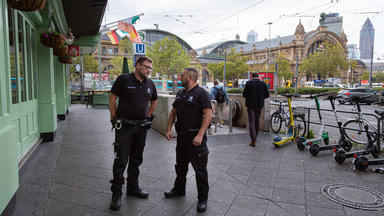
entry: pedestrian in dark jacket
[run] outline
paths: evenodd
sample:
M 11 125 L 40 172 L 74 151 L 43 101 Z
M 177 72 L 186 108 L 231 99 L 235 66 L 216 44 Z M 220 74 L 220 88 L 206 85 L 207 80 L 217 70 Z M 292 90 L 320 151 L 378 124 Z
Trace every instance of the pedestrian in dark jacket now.
M 264 99 L 269 98 L 269 91 L 267 86 L 265 82 L 261 81 L 258 77 L 258 73 L 254 72 L 252 75 L 253 79 L 248 81 L 245 86 L 243 93 L 243 97 L 245 97 L 246 101 L 247 113 L 248 111 L 249 126 L 251 141 L 250 146 L 255 147 L 257 139 L 259 127 L 259 120 L 262 110 L 264 106 Z

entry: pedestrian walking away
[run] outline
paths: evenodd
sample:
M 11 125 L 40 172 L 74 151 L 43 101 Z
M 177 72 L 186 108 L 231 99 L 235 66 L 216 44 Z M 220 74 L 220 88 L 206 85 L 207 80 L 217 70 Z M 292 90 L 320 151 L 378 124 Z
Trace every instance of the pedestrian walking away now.
M 185 195 L 186 187 L 186 176 L 188 172 L 188 166 L 190 161 L 195 172 L 198 196 L 197 212 L 204 212 L 207 208 L 208 194 L 209 190 L 207 164 L 208 160 L 207 136 L 206 131 L 211 122 L 212 116 L 211 102 L 208 92 L 197 85 L 198 73 L 196 69 L 186 67 L 181 75 L 181 81 L 184 88 L 178 92 L 168 119 L 166 138 L 172 140 L 172 127 L 175 122 L 177 136 L 176 155 L 176 166 L 175 164 L 176 177 L 173 188 L 169 191 L 165 192 L 165 197 L 168 198 Z
M 111 183 L 112 199 L 110 206 L 110 210 L 119 210 L 121 205 L 122 187 L 124 183 L 124 172 L 128 163 L 127 178 L 127 185 L 126 194 L 142 198 L 147 198 L 149 194 L 140 188 L 138 179 L 139 175 L 139 167 L 143 161 L 143 153 L 146 139 L 147 131 L 150 127 L 154 117 L 153 114 L 157 104 L 157 93 L 155 85 L 148 77 L 152 70 L 152 61 L 149 57 L 142 56 L 137 59 L 134 73 L 120 75 L 116 80 L 111 90 L 109 100 L 110 118 L 112 126 L 112 130 L 115 129 L 114 155 L 113 170 L 113 179 L 109 182 Z M 119 102 L 116 109 L 116 101 L 119 97 Z
M 249 127 L 251 140 L 250 146 L 255 147 L 257 139 L 259 128 L 259 120 L 262 110 L 264 106 L 264 100 L 269 97 L 269 91 L 266 83 L 258 79 L 258 73 L 254 72 L 252 74 L 253 79 L 246 82 L 243 93 L 243 97 L 245 97 L 249 123 Z
M 222 118 L 222 112 L 224 105 L 225 101 L 228 104 L 229 99 L 226 91 L 224 87 L 220 86 L 218 81 L 214 81 L 214 86 L 211 91 L 210 95 L 212 100 L 216 100 L 216 109 L 215 118 L 216 124 L 218 127 L 222 127 L 223 122 L 224 122 Z

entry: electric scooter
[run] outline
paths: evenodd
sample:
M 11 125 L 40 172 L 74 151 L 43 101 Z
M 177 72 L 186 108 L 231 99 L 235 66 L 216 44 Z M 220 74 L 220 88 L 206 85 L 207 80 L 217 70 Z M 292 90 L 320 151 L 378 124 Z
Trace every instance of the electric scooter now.
M 294 127 L 294 122 L 291 104 L 291 98 L 294 97 L 301 97 L 298 95 L 288 94 L 284 94 L 281 96 L 287 97 L 289 110 L 290 118 L 290 124 L 289 124 L 287 133 L 283 136 L 282 137 L 278 136 L 276 136 L 273 140 L 272 144 L 277 148 L 278 148 L 282 145 L 290 141 L 295 141 L 295 140 L 297 137 L 297 132 Z
M 329 144 L 329 140 L 328 131 L 325 130 L 325 126 L 320 112 L 320 106 L 319 102 L 318 97 L 326 95 L 325 93 L 322 94 L 312 95 L 307 98 L 314 99 L 315 101 L 317 110 L 321 126 L 318 137 L 316 138 L 311 139 L 307 140 L 306 138 L 302 137 L 299 138 L 296 143 L 299 150 L 304 150 L 307 145 L 318 144 L 322 142 L 323 142 L 327 145 Z
M 334 149 L 334 157 L 336 162 L 340 164 L 344 162 L 346 158 L 355 158 L 355 159 L 360 156 L 363 155 L 371 154 L 374 158 L 377 158 L 380 152 L 378 150 L 376 145 L 371 136 L 372 136 L 370 132 L 369 133 L 368 125 L 364 123 L 364 128 L 367 135 L 368 140 L 366 145 L 366 149 L 364 150 L 349 152 L 347 153 L 342 150 L 340 150 Z M 360 99 L 359 97 L 352 97 L 351 99 L 356 105 L 359 113 L 360 111 L 361 113 L 361 108 L 359 103 Z
M 311 145 L 309 150 L 312 155 L 315 156 L 321 151 L 327 150 L 331 150 L 337 148 L 337 149 L 342 147 L 344 150 L 349 151 L 351 150 L 352 146 L 351 142 L 345 137 L 345 134 L 342 126 L 342 122 L 339 122 L 335 106 L 335 99 L 342 96 L 328 96 L 328 98 L 326 99 L 330 100 L 330 101 L 335 117 L 339 129 L 340 135 L 340 137 L 337 143 L 338 144 L 330 145 L 320 146 L 317 144 L 313 144 Z
M 355 159 L 354 164 L 354 165 L 358 170 L 362 171 L 368 168 L 368 166 L 373 165 L 380 165 L 384 164 L 384 159 L 369 159 L 364 156 L 359 156 Z M 380 117 L 379 122 L 382 122 L 382 120 L 384 117 L 384 111 L 380 110 L 375 110 L 375 113 L 379 115 Z M 376 139 L 377 143 L 377 145 L 378 147 L 381 140 L 380 135 L 378 132 L 378 138 Z M 379 131 L 379 127 L 378 125 L 378 129 Z M 380 126 L 383 127 L 383 125 Z

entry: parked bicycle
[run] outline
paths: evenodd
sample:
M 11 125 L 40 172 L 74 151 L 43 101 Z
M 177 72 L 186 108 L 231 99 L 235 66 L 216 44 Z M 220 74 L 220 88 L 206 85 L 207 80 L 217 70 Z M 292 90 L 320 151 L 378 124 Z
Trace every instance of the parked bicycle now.
M 285 110 L 286 104 L 287 106 L 286 102 L 282 102 L 278 100 L 273 100 L 271 104 L 278 105 L 278 109 L 271 115 L 270 123 L 271 127 L 271 130 L 275 133 L 279 133 L 280 131 L 287 132 L 284 130 L 287 130 L 290 124 L 290 119 L 289 112 Z M 294 123 L 294 127 L 297 133 L 297 137 L 301 137 L 305 136 L 306 130 L 306 126 L 305 115 L 300 113 L 301 114 L 293 114 Z
M 368 126 L 368 130 L 374 142 L 376 141 L 377 133 L 377 129 L 376 125 L 372 123 L 372 120 L 370 120 L 363 116 L 363 114 L 361 110 L 360 111 L 356 105 L 352 111 L 358 110 L 357 118 L 348 120 L 343 126 L 343 128 L 345 135 L 350 141 L 354 143 L 363 144 L 367 143 L 367 135 L 364 128 L 364 124 Z M 383 129 L 380 134 L 380 139 L 382 143 L 384 140 L 384 136 Z M 375 120 L 375 124 L 377 122 L 376 118 Z M 382 122 L 382 126 L 383 124 L 384 122 Z

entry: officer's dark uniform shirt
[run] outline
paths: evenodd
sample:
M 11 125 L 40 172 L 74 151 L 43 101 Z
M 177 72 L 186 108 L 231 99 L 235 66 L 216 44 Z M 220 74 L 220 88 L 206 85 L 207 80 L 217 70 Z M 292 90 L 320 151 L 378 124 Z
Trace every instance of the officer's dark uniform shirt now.
M 176 117 L 177 116 L 176 128 L 184 130 L 189 129 L 200 129 L 204 115 L 202 110 L 206 108 L 211 108 L 211 104 L 210 97 L 209 93 L 205 90 L 197 85 L 187 92 L 183 89 L 179 90 L 173 103 L 173 107 L 177 109 Z
M 148 113 L 149 106 L 149 102 L 158 99 L 156 88 L 152 80 L 148 79 L 144 79 L 142 83 L 138 80 L 133 73 L 121 75 L 117 78 L 111 90 L 111 92 L 119 97 L 119 101 L 116 115 L 120 118 L 126 119 L 137 120 L 142 120 L 146 118 Z

